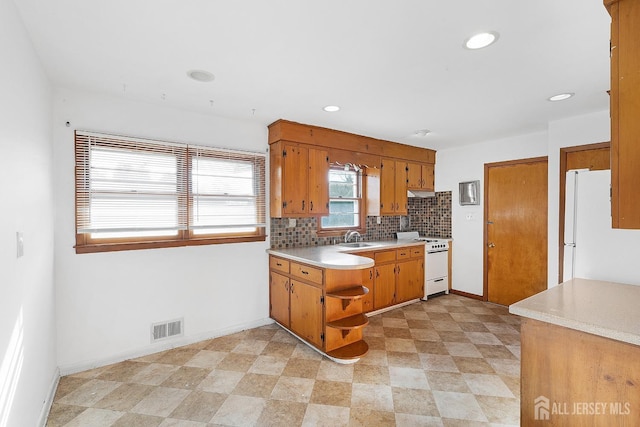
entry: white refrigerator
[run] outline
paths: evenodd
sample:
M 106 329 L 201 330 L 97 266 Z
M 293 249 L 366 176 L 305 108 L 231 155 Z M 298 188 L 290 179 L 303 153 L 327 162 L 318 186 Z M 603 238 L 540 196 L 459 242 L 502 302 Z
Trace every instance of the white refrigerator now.
M 563 280 L 568 280 L 574 277 L 640 285 L 640 230 L 627 230 L 613 229 L 611 225 L 610 180 L 611 175 L 609 170 L 596 171 L 582 170 L 572 170 L 567 172 L 566 181 L 564 253 Z

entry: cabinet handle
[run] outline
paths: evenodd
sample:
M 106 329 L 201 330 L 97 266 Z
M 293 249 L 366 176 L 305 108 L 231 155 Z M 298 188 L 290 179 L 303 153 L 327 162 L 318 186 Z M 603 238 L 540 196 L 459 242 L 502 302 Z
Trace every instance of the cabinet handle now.
M 376 269 L 376 278 L 380 277 L 379 271 Z
M 314 207 L 313 206 L 313 201 L 310 201 L 310 211 L 313 211 Z
M 439 278 L 441 279 L 435 279 L 434 282 L 440 282 L 444 280 L 444 278 Z
M 276 265 L 280 267 L 283 265 L 279 262 L 276 262 Z
M 301 273 L 307 275 L 309 274 L 309 272 L 304 270 L 301 270 Z
M 289 281 L 285 282 L 285 288 L 288 292 L 289 290 L 289 282 L 287 282 Z
M 373 272 L 374 271 L 370 270 L 370 280 L 374 279 L 373 278 Z
M 292 294 L 294 291 L 294 283 L 291 283 L 289 289 Z
M 305 208 L 305 200 L 302 200 L 302 209 L 304 212 Z

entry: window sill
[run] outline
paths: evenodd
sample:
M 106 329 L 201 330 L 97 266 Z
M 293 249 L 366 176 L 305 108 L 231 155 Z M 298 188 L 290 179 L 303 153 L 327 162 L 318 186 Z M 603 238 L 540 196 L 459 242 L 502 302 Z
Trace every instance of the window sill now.
M 249 236 L 229 237 L 229 236 L 214 238 L 204 238 L 200 239 L 196 238 L 187 240 L 148 241 L 140 242 L 120 243 L 94 243 L 74 246 L 77 254 L 121 251 L 129 250 L 150 249 L 178 247 L 236 243 L 249 242 L 266 241 L 267 235 L 260 235 L 256 236 Z

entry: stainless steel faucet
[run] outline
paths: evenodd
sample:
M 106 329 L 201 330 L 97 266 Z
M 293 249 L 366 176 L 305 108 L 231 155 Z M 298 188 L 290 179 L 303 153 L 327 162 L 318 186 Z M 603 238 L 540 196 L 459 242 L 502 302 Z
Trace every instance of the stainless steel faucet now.
M 351 238 L 355 236 L 357 242 L 358 240 L 361 236 L 359 232 L 354 230 L 350 230 L 346 232 L 344 238 L 345 243 L 348 243 L 351 239 Z

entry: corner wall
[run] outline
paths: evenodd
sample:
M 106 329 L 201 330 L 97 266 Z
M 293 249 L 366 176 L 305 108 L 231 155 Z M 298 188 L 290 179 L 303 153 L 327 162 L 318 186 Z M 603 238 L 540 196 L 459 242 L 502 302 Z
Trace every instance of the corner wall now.
M 86 254 L 77 255 L 73 247 L 75 242 L 74 179 L 74 130 L 78 129 L 147 138 L 264 152 L 267 148 L 267 128 L 259 124 L 188 112 L 86 92 L 60 89 L 54 93 L 54 136 L 56 217 L 55 230 L 58 348 L 58 363 L 63 374 L 74 372 L 253 327 L 272 322 L 268 317 L 268 241 Z M 184 337 L 166 340 L 151 344 L 150 333 L 152 323 L 177 319 L 184 318 Z
M 0 73 L 0 175 L 3 181 L 0 190 L 0 343 L 0 426 L 34 426 L 42 423 L 52 397 L 51 393 L 57 380 L 55 315 L 53 269 L 54 257 L 51 121 L 51 105 L 50 86 L 13 2 L 6 0 L 0 0 L 0 50 L 2 57 Z M 24 256 L 17 258 L 16 232 L 22 232 L 24 241 Z

